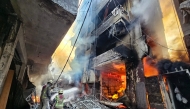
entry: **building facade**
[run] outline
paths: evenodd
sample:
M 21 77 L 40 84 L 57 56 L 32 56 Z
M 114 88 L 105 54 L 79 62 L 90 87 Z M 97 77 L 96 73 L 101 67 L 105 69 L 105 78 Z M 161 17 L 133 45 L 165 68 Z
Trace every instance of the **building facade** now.
M 176 1 L 169 0 L 166 2 L 159 0 L 154 0 L 148 1 L 144 0 L 99 0 L 95 1 L 87 0 L 83 0 L 82 8 L 84 7 L 90 7 L 89 12 L 86 8 L 87 15 L 79 37 L 87 42 L 77 45 L 76 56 L 79 62 L 83 62 L 79 59 L 83 57 L 88 57 L 87 61 L 83 61 L 85 65 L 81 68 L 82 76 L 81 83 L 83 84 L 85 92 L 88 94 L 92 94 L 103 101 L 121 102 L 127 106 L 136 109 L 145 109 L 149 108 L 162 109 L 180 109 L 182 106 L 184 109 L 188 108 L 188 104 L 181 101 L 177 98 L 175 90 L 179 89 L 185 99 L 189 102 L 189 96 L 183 89 L 189 87 L 188 85 L 181 85 L 176 81 L 181 81 L 181 83 L 186 83 L 190 80 L 184 76 L 189 76 L 188 70 L 189 56 L 187 52 L 188 46 L 187 44 L 188 40 L 187 36 L 188 24 L 183 24 L 180 16 L 185 13 L 184 18 L 188 12 L 186 8 L 181 8 L 182 14 L 178 7 L 188 2 L 179 1 L 177 6 Z M 169 18 L 173 17 L 173 16 L 177 18 L 174 20 Z M 179 72 L 184 74 L 179 76 Z M 184 77 L 184 81 L 180 79 Z M 171 79 L 176 77 L 176 80 Z M 90 5 L 83 5 L 85 4 L 92 4 Z

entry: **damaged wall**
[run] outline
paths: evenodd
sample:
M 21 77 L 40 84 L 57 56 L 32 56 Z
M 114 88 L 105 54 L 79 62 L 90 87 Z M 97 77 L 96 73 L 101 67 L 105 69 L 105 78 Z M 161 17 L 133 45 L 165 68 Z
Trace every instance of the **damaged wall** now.
M 30 69 L 30 75 L 29 75 L 32 82 L 36 85 L 38 85 L 38 87 L 39 95 L 41 89 L 42 81 L 45 77 L 50 78 L 51 76 L 52 75 L 48 75 L 48 66 L 51 61 L 51 57 L 56 48 L 59 44 L 63 38 L 73 22 L 76 16 L 71 13 L 52 1 L 53 0 L 37 0 L 33 1 L 27 0 L 24 1 L 20 0 L 11 0 L 12 5 L 15 11 L 15 14 L 17 14 L 19 18 L 22 22 L 21 29 L 21 33 L 18 34 L 23 38 L 21 38 L 19 43 L 17 46 L 18 50 L 18 54 L 24 55 L 25 56 L 21 56 L 21 61 L 22 59 L 23 64 L 21 68 L 22 72 L 20 73 L 19 78 L 20 82 L 22 82 L 25 74 L 24 75 L 24 70 L 26 70 L 26 65 L 29 65 Z M 77 6 L 77 1 L 76 4 Z M 38 80 L 40 81 L 35 81 Z
M 68 11 L 74 15 L 78 14 L 77 13 L 78 7 L 79 4 L 80 6 L 79 1 L 80 0 L 63 0 L 65 1 L 61 0 L 51 0 L 56 3 L 62 7 L 66 10 Z

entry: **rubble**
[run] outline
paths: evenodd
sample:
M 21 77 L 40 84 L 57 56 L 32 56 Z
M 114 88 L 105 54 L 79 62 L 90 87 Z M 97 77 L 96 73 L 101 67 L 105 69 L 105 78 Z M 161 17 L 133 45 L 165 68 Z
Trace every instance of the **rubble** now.
M 68 104 L 69 109 L 110 109 L 110 108 L 100 103 L 98 99 L 93 96 L 85 96 L 80 98 L 79 98 L 75 101 L 71 101 L 69 106 Z

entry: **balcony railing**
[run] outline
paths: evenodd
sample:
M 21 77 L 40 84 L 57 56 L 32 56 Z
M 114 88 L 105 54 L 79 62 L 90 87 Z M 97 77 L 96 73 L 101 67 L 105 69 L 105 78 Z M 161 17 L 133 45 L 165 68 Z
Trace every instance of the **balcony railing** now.
M 100 35 L 113 25 L 118 21 L 121 19 L 126 20 L 124 21 L 129 22 L 128 13 L 122 8 L 124 7 L 119 6 L 115 8 L 106 18 L 106 20 L 105 18 L 103 22 L 102 20 L 102 23 L 96 28 L 98 29 L 93 30 L 91 34 L 93 36 L 98 36 Z
M 114 48 L 104 53 L 103 53 L 100 55 L 96 57 L 94 57 L 90 63 L 90 67 L 97 67 L 107 63 L 111 62 L 115 60 L 121 60 L 122 58 L 126 58 L 130 57 L 131 53 L 130 55 L 130 49 L 123 45 L 121 45 L 119 46 Z

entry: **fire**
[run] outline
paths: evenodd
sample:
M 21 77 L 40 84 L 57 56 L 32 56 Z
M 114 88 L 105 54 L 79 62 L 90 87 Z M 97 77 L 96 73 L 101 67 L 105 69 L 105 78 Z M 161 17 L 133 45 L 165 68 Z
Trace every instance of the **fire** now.
M 112 97 L 112 99 L 116 100 L 116 98 L 117 100 L 119 96 L 118 95 L 118 94 L 114 94 Z
M 114 68 L 115 69 L 116 69 L 121 72 L 125 72 L 125 64 L 123 63 L 118 64 L 114 63 L 112 63 L 112 65 Z
M 122 87 L 117 91 L 117 93 L 112 96 L 112 99 L 115 100 L 122 96 L 123 96 L 123 92 L 125 89 L 126 88 Z
M 146 93 L 146 97 L 147 101 L 148 109 L 152 109 L 150 107 L 148 96 L 148 93 Z
M 165 84 L 166 90 L 169 91 L 169 88 L 167 84 L 167 80 L 166 76 L 163 76 L 163 80 Z
M 121 88 L 116 92 L 121 93 L 126 89 L 122 87 L 123 88 Z
M 118 109 L 126 109 L 127 107 L 121 104 L 122 105 L 117 106 Z
M 184 34 L 183 34 L 182 30 L 177 13 L 174 5 L 173 0 L 159 0 L 163 18 L 162 19 L 164 27 L 164 31 L 167 44 L 168 50 L 170 58 L 173 61 L 187 61 L 189 60 L 188 55 L 184 42 L 183 38 Z M 185 51 L 180 51 L 180 50 L 184 50 Z M 171 50 L 172 49 L 174 50 Z
M 116 101 L 119 98 L 123 96 L 125 90 L 127 85 L 126 80 L 126 67 L 124 62 L 122 61 L 116 61 L 111 63 L 110 62 L 110 66 L 112 69 L 105 70 L 101 71 L 100 81 L 101 85 L 101 93 L 110 100 Z
M 144 57 L 143 60 L 144 69 L 144 73 L 145 77 L 157 76 L 159 74 L 157 68 L 155 66 L 156 62 L 152 59 L 149 57 Z
M 39 97 L 37 96 L 32 96 L 33 103 L 34 102 L 39 103 L 40 101 Z
M 110 73 L 106 72 L 102 72 L 101 75 L 102 75 L 101 78 L 102 90 L 101 90 L 103 95 L 107 97 L 108 99 L 116 101 L 114 100 L 116 100 L 122 96 L 123 96 L 124 92 L 126 88 L 126 75 L 124 75 L 124 74 L 120 72 L 121 73 L 113 72 Z

